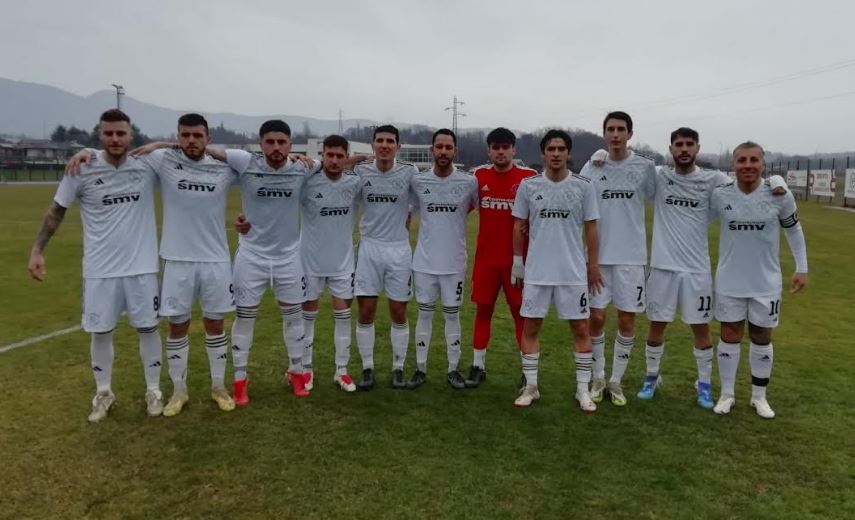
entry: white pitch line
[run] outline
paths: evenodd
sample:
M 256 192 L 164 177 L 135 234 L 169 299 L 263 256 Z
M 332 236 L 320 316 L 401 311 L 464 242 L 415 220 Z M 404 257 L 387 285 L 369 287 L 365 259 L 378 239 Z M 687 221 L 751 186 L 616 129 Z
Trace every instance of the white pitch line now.
M 0 346 L 0 353 L 9 351 L 36 343 L 58 336 L 81 330 L 80 324 L 75 326 L 55 331 L 42 335 L 30 338 L 11 344 Z

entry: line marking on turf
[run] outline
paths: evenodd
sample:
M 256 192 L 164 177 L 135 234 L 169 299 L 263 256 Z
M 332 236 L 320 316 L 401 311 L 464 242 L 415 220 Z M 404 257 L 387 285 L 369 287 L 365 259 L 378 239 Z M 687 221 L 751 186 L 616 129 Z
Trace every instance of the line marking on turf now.
M 46 340 L 55 337 L 77 331 L 81 329 L 81 325 L 75 325 L 75 326 L 55 331 L 38 336 L 33 337 L 11 344 L 0 346 L 0 353 L 2 353 L 26 346 Z

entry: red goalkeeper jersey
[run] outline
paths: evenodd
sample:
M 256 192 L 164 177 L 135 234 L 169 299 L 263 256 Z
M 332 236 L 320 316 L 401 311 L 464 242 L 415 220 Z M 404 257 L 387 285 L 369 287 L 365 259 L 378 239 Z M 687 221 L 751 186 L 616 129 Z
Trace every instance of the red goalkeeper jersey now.
M 513 261 L 513 218 L 511 213 L 518 188 L 523 179 L 538 174 L 535 170 L 514 165 L 508 172 L 497 172 L 493 165 L 476 168 L 475 175 L 478 182 L 479 204 L 479 227 L 475 263 L 483 265 L 511 266 Z

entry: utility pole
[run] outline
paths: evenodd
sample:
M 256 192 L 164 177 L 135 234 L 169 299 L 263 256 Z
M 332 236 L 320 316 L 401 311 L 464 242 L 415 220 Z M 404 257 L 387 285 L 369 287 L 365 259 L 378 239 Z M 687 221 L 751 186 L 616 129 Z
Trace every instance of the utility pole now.
M 453 98 L 452 106 L 447 107 L 443 110 L 448 111 L 452 111 L 452 130 L 456 135 L 458 131 L 458 117 L 466 117 L 467 114 L 460 112 L 461 111 L 457 108 L 465 104 L 465 102 L 457 99 L 456 94 Z
M 338 133 L 339 135 L 343 135 L 344 131 L 343 122 L 343 113 L 342 109 L 338 109 Z
M 118 84 L 112 84 L 112 85 L 116 90 L 116 108 L 120 110 L 121 110 L 121 97 L 125 95 L 125 91 L 123 86 Z

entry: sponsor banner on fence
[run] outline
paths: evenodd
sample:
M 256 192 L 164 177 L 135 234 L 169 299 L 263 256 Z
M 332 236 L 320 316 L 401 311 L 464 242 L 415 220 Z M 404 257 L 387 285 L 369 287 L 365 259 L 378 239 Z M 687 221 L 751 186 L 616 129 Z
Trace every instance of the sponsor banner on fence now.
M 845 185 L 844 196 L 847 198 L 855 198 L 855 169 L 847 169 L 845 176 Z
M 791 170 L 786 172 L 786 182 L 789 187 L 803 188 L 807 186 L 807 170 Z
M 831 170 L 814 170 L 810 172 L 811 181 L 811 186 L 810 195 L 834 197 L 834 193 L 833 174 Z

